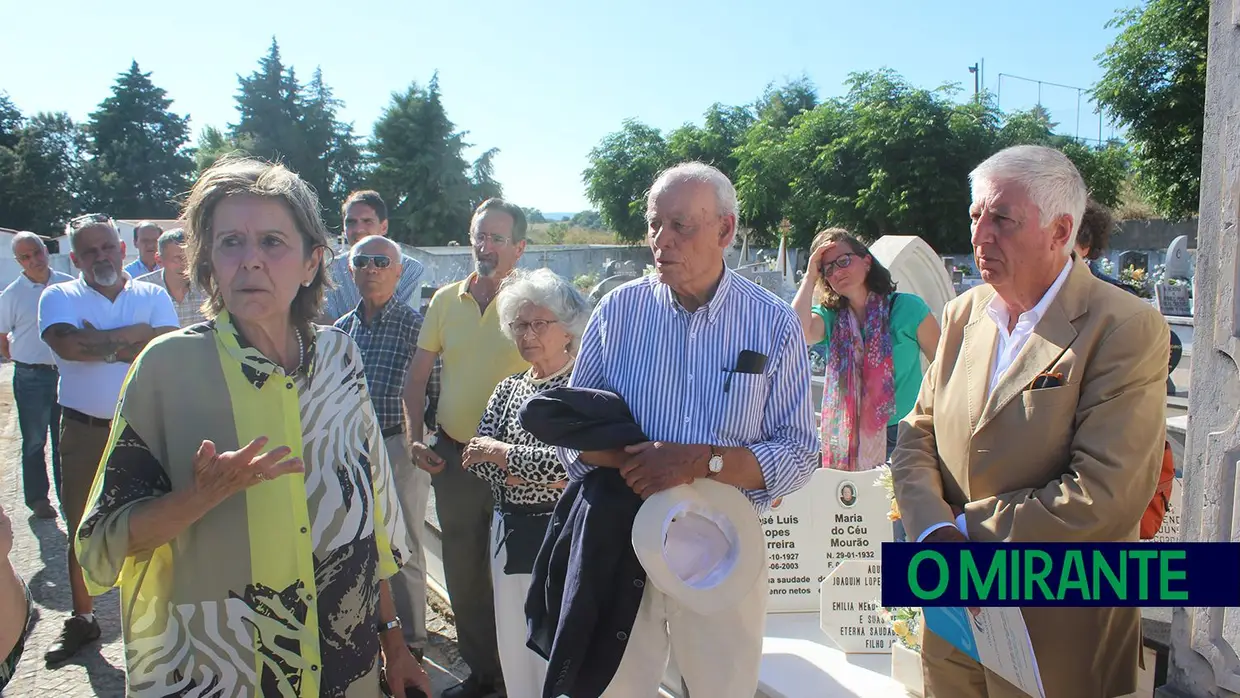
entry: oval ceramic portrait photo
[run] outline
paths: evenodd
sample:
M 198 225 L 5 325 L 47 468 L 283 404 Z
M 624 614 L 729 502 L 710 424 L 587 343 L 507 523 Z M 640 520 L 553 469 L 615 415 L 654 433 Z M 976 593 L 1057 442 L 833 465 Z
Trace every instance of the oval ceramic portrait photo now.
M 840 484 L 837 492 L 837 496 L 840 504 L 846 508 L 850 508 L 856 505 L 857 497 L 857 487 L 852 481 L 845 481 Z

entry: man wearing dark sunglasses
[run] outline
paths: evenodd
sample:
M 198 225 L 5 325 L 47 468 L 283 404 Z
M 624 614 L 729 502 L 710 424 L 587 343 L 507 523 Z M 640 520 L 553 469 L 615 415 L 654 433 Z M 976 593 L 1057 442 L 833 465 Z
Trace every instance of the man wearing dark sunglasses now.
M 410 553 L 405 565 L 390 581 L 398 618 L 402 621 L 403 638 L 414 656 L 421 660 L 427 643 L 426 620 L 426 576 L 421 543 L 431 482 L 431 474 L 413 464 L 405 436 L 406 426 L 404 402 L 412 360 L 423 319 L 419 312 L 394 297 L 403 272 L 400 248 L 396 243 L 380 235 L 364 237 L 353 246 L 347 258 L 352 272 L 352 280 L 361 297 L 357 305 L 338 320 L 334 325 L 351 336 L 360 349 L 370 397 L 382 431 L 409 537 Z
M 378 193 L 370 190 L 352 192 L 342 206 L 343 229 L 348 244 L 352 249 L 360 240 L 373 236 L 388 237 L 388 209 Z M 328 271 L 333 287 L 328 290 L 325 297 L 323 322 L 332 323 L 357 307 L 362 300 L 362 295 L 354 281 L 349 254 L 341 254 L 330 266 Z M 423 265 L 415 259 L 402 253 L 394 256 L 399 258 L 401 271 L 394 292 L 394 298 L 417 311 L 421 304 L 421 280 L 424 269 Z

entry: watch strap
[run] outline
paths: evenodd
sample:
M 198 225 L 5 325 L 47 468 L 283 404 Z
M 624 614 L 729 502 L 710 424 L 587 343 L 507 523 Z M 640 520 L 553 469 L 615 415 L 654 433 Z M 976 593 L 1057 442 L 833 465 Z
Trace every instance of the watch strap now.
M 378 634 L 381 634 L 391 630 L 401 628 L 402 624 L 399 617 L 385 623 L 383 622 L 376 623 L 376 630 Z

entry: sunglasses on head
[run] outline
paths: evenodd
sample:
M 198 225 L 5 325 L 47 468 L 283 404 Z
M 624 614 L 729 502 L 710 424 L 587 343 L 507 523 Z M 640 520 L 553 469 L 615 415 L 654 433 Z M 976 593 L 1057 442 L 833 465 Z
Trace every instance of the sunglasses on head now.
M 112 224 L 112 218 L 106 214 L 98 213 L 89 213 L 72 218 L 68 222 L 67 227 L 73 230 L 77 230 L 91 225 L 102 224 Z
M 365 269 L 373 262 L 376 268 L 381 269 L 389 267 L 391 263 L 391 258 L 386 255 L 373 255 L 357 254 L 352 257 L 352 263 L 354 268 L 359 269 Z

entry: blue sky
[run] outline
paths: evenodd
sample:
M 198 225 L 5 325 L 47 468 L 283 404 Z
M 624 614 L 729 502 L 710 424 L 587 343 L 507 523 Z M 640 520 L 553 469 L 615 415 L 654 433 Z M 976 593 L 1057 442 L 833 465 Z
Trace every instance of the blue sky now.
M 962 0 L 770 0 L 766 1 L 638 0 L 437 3 L 384 0 L 356 3 L 305 0 L 297 3 L 129 1 L 121 5 L 80 0 L 11 3 L 0 36 L 6 58 L 0 66 L 0 85 L 23 111 L 62 110 L 81 120 L 91 112 L 134 58 L 174 100 L 173 110 L 190 114 L 195 137 L 204 126 L 234 122 L 237 75 L 251 73 L 275 34 L 285 60 L 304 82 L 321 65 L 327 82 L 347 105 L 342 117 L 366 135 L 392 95 L 414 81 L 425 83 L 437 69 L 449 116 L 478 148 L 499 147 L 495 170 L 510 200 L 547 211 L 574 211 L 589 207 L 580 178 L 590 149 L 629 116 L 666 130 L 699 118 L 711 103 L 744 104 L 759 96 L 766 84 L 805 75 L 815 82 L 822 97 L 838 95 L 849 72 L 890 67 L 921 87 L 959 81 L 966 96 L 974 87 L 968 65 L 985 60 L 985 88 L 1001 91 L 1001 108 L 1029 108 L 1038 102 L 1038 86 L 1007 75 L 1090 88 L 1101 74 L 1096 59 L 1117 33 L 1105 26 L 1117 10 L 1138 0 L 1042 0 L 1038 2 L 969 2 Z M 1046 86 L 1041 97 L 1064 133 L 1077 133 L 1077 91 Z M 1098 118 L 1082 99 L 1080 135 L 1097 138 Z

